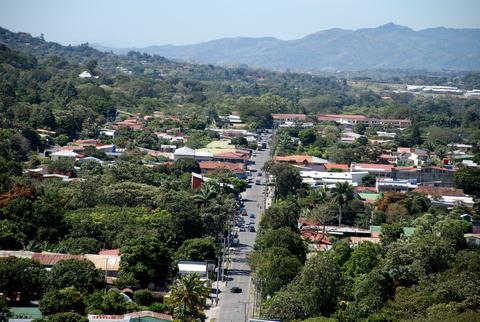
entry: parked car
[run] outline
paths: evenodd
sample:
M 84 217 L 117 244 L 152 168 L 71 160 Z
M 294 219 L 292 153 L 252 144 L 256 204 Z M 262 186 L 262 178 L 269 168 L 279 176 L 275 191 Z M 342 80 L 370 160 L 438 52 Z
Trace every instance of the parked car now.
M 230 288 L 230 292 L 233 293 L 242 293 L 242 289 L 239 287 L 235 286 L 235 287 Z
M 243 226 L 240 226 L 239 229 L 240 232 L 245 232 L 246 230 L 247 229 Z
M 251 218 L 255 218 L 255 214 L 253 213 L 251 213 L 249 217 Z
M 259 179 L 258 178 L 255 182 L 256 185 L 261 185 L 261 180 Z
M 256 231 L 254 226 L 250 226 L 249 228 L 249 232 L 255 232 Z

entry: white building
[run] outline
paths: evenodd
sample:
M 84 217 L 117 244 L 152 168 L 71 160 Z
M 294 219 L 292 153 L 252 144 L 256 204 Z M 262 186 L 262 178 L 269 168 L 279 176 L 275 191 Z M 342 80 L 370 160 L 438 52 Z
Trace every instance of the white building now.
M 80 157 L 80 154 L 70 150 L 61 150 L 50 154 L 50 157 L 53 159 L 51 160 L 68 159 L 75 159 Z
M 92 78 L 92 77 L 91 73 L 87 71 L 84 71 L 77 76 L 80 78 Z
M 330 172 L 308 171 L 300 171 L 300 175 L 304 183 L 308 184 L 313 187 L 319 187 L 324 186 L 328 188 L 335 186 L 336 183 L 341 182 L 347 182 L 354 186 L 358 186 L 361 182 L 362 178 L 368 174 L 368 172 Z
M 213 153 L 209 151 L 201 150 L 195 150 L 187 147 L 183 147 L 175 150 L 173 154 L 173 158 L 176 162 L 176 160 L 185 159 L 194 159 L 198 161 L 205 161 L 212 160 L 213 158 Z

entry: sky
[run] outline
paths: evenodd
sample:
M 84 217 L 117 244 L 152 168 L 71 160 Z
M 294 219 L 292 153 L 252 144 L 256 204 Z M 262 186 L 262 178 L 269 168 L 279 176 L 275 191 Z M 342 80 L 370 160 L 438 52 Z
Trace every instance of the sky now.
M 353 29 L 374 27 L 391 22 L 409 27 L 415 30 L 441 26 L 455 28 L 480 28 L 480 0 L 303 0 L 104 0 L 0 0 L 0 26 L 17 32 L 24 31 L 38 37 L 42 32 L 46 40 L 58 42 L 65 45 L 89 42 L 114 47 L 140 47 L 170 44 L 178 45 L 196 43 L 220 38 L 241 36 L 254 37 L 272 36 L 284 40 L 301 38 L 309 34 L 331 28 Z

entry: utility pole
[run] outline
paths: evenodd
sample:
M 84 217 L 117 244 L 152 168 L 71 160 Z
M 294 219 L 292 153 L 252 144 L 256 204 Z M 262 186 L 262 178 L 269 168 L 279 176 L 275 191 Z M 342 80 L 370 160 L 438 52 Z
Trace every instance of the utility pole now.
M 221 261 L 220 262 L 221 257 L 221 254 L 219 254 L 218 257 L 218 263 L 217 274 L 216 291 L 216 305 L 218 305 L 219 297 L 219 290 L 220 272 L 220 267 Z

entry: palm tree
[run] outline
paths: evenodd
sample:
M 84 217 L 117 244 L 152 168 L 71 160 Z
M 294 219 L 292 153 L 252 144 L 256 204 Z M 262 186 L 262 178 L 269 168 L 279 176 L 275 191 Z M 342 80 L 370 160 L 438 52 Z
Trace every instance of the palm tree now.
M 173 309 L 175 320 L 184 322 L 189 321 L 195 321 L 206 318 L 203 312 L 206 306 L 206 300 L 209 296 L 210 292 L 209 288 L 205 287 L 198 274 L 183 275 L 180 279 L 177 279 L 172 288 L 170 297 L 168 299 L 168 304 L 175 309 Z
M 331 190 L 332 195 L 332 199 L 338 204 L 339 208 L 338 226 L 342 225 L 341 224 L 343 211 L 350 201 L 354 199 L 354 192 L 353 187 L 350 183 L 346 182 L 337 182 Z
M 197 190 L 197 192 L 194 197 L 195 202 L 196 202 L 201 205 L 206 206 L 209 204 L 210 200 L 214 198 L 217 194 L 217 190 L 215 186 L 211 184 L 205 183 Z

